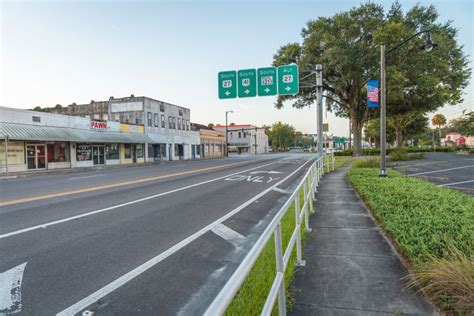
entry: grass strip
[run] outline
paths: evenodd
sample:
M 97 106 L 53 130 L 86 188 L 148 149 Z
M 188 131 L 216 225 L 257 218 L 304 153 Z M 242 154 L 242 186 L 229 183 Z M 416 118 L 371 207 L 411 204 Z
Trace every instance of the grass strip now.
M 262 310 L 276 274 L 276 262 L 275 255 L 274 236 L 268 242 L 260 256 L 242 285 L 239 291 L 226 311 L 225 315 L 259 315 Z M 281 221 L 282 229 L 282 238 L 283 252 L 284 254 L 296 225 L 295 214 L 295 204 L 293 203 L 286 212 Z M 294 301 L 292 294 L 288 291 L 288 287 L 293 279 L 296 266 L 296 244 L 287 266 L 285 273 L 285 282 L 287 302 L 287 307 L 290 309 Z M 299 193 L 300 201 L 300 211 L 304 203 L 304 195 L 302 189 Z M 304 222 L 303 220 L 300 232 L 303 241 L 305 235 Z M 276 303 L 272 314 L 278 314 L 278 308 Z
M 421 274 L 428 272 L 428 267 L 432 267 L 434 262 L 440 259 L 453 263 L 453 259 L 461 254 L 465 260 L 457 260 L 460 264 L 465 265 L 466 259 L 471 269 L 460 269 L 459 273 L 450 275 L 449 278 L 466 285 L 467 289 L 464 299 L 471 299 L 474 295 L 474 287 L 468 284 L 472 279 L 474 247 L 474 198 L 460 192 L 437 186 L 419 179 L 407 177 L 396 171 L 388 170 L 389 177 L 383 178 L 378 176 L 379 171 L 375 168 L 351 168 L 348 174 L 349 180 L 370 209 L 382 227 L 394 241 L 396 246 L 400 252 L 412 265 L 416 274 Z M 445 310 L 461 314 L 467 313 L 462 305 L 456 304 L 458 298 L 451 294 L 449 286 L 445 285 L 435 292 L 431 291 L 432 296 L 438 305 Z M 426 289 L 433 289 L 432 284 L 428 281 Z M 434 282 L 440 282 L 437 278 L 432 278 Z M 445 284 L 453 284 L 451 280 Z M 456 257 L 452 254 L 457 251 Z

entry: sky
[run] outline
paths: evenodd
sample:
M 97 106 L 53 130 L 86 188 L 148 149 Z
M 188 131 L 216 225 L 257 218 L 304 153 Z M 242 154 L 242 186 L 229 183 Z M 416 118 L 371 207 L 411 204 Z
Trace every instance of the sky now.
M 91 101 L 107 100 L 111 97 L 145 96 L 190 108 L 192 122 L 221 124 L 225 123 L 225 110 L 232 110 L 228 121 L 238 124 L 270 125 L 278 121 L 291 124 L 304 133 L 316 133 L 316 108 L 294 109 L 289 103 L 281 110 L 274 108 L 275 97 L 261 97 L 242 99 L 218 100 L 217 75 L 218 71 L 265 67 L 271 65 L 273 56 L 280 46 L 290 42 L 301 42 L 301 30 L 309 20 L 332 15 L 359 5 L 361 1 L 155 1 L 132 2 L 120 1 L 20 1 L 6 2 L 0 0 L 0 106 L 25 108 L 87 103 Z M 463 45 L 473 67 L 474 63 L 474 4 L 471 0 L 433 1 L 419 1 L 423 4 L 435 4 L 440 14 L 440 21 L 452 20 L 459 31 L 458 42 Z M 461 115 L 463 110 L 474 108 L 474 86 L 472 82 L 465 92 L 463 104 L 443 108 L 437 111 L 451 118 Z M 329 132 L 339 136 L 348 136 L 349 123 L 347 119 L 336 118 L 333 114 L 324 112 L 324 120 L 329 123 Z M 415 1 L 400 1 L 406 11 L 413 5 Z M 380 1 L 387 10 L 393 1 Z

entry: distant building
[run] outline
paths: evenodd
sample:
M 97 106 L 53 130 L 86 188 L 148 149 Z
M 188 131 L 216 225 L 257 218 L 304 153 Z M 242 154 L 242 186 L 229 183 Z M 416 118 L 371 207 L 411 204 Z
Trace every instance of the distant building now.
M 248 124 L 244 124 L 240 125 L 228 125 L 228 131 L 229 153 L 246 154 L 264 154 L 269 152 L 269 148 L 268 137 L 265 132 L 264 128 Z M 226 132 L 226 125 L 217 125 L 213 128 L 219 131 Z
M 142 96 L 136 97 L 132 94 L 130 97 L 118 98 L 110 97 L 108 101 L 96 101 L 92 100 L 89 104 L 72 104 L 66 107 L 57 107 L 50 109 L 54 113 L 84 117 L 96 120 L 111 121 L 144 126 L 145 134 L 155 142 L 146 144 L 145 153 L 146 161 L 166 160 L 189 159 L 197 158 L 197 148 L 200 144 L 199 139 L 200 139 L 199 132 L 190 130 L 190 109 L 165 102 Z
M 49 169 L 88 167 L 99 165 L 110 165 L 144 163 L 145 144 L 154 141 L 144 133 L 144 127 L 140 125 L 133 125 L 110 121 L 99 121 L 87 118 L 9 108 L 0 107 L 0 172 L 16 172 Z
M 195 123 L 191 123 L 191 130 L 199 131 L 200 137 L 200 147 L 197 151 L 197 155 L 199 155 L 201 159 L 220 158 L 225 156 L 225 132 L 215 130 L 205 125 Z

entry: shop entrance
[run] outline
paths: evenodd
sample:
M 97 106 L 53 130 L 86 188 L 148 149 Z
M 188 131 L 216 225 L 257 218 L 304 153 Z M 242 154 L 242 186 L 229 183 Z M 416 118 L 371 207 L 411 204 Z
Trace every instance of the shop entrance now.
M 95 165 L 104 164 L 105 162 L 105 158 L 104 151 L 105 153 L 104 145 L 93 145 L 92 148 L 93 164 Z
M 43 144 L 31 144 L 27 145 L 27 161 L 28 169 L 45 169 L 46 167 L 46 146 Z

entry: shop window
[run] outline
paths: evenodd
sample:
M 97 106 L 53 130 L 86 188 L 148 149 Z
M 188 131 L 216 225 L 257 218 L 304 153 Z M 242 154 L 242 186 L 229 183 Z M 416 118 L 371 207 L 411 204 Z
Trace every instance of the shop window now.
M 143 144 L 137 144 L 136 147 L 136 158 L 142 158 L 144 157 L 143 148 Z
M 132 148 L 131 144 L 124 144 L 124 158 L 127 159 L 131 159 L 132 157 L 132 153 L 131 155 Z
M 48 144 L 47 147 L 47 152 L 48 162 L 67 162 L 69 157 L 68 152 L 68 147 L 66 142 L 56 142 L 53 144 Z
M 155 146 L 151 144 L 148 144 L 148 158 L 154 158 L 155 156 Z
M 198 143 L 196 146 L 196 153 L 197 155 L 201 155 L 201 149 L 200 151 L 201 147 Z
M 156 113 L 154 113 L 154 126 L 157 127 L 158 127 L 158 114 Z
M 119 145 L 117 144 L 107 144 L 106 147 L 106 159 L 118 159 L 120 158 L 119 149 Z
M 238 132 L 238 138 L 241 138 L 242 135 L 241 132 Z
M 76 157 L 77 161 L 90 161 L 92 158 L 92 146 L 89 144 L 77 144 L 76 147 Z
M 165 128 L 165 115 L 161 115 L 161 127 L 164 128 Z

